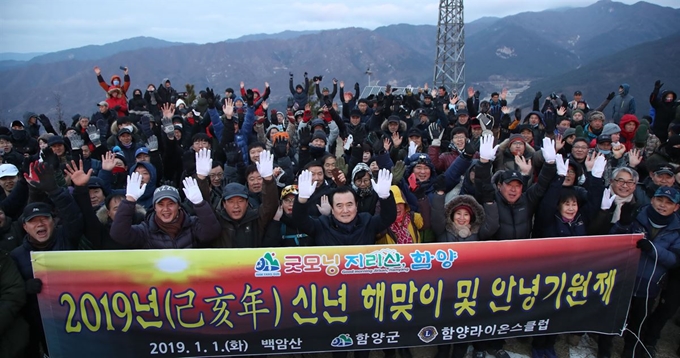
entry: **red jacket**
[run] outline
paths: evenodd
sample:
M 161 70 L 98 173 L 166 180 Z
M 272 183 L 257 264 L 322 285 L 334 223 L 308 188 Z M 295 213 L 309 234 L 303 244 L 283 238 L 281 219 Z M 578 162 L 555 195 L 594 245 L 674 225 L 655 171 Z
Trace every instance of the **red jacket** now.
M 112 109 L 116 106 L 120 106 L 116 113 L 117 113 L 118 117 L 123 117 L 127 115 L 128 108 L 126 98 L 124 97 L 119 98 L 113 97 L 106 99 L 106 101 L 109 105 L 109 108 Z

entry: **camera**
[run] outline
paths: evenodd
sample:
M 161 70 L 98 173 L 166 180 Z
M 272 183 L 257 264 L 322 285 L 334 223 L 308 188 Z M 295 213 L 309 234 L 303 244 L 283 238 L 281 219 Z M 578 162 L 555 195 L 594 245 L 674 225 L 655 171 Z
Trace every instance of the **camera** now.
M 551 99 L 557 99 L 557 96 L 555 92 L 552 92 L 550 96 Z
M 323 76 L 314 76 L 313 78 L 313 82 L 320 81 L 324 80 L 323 79 Z

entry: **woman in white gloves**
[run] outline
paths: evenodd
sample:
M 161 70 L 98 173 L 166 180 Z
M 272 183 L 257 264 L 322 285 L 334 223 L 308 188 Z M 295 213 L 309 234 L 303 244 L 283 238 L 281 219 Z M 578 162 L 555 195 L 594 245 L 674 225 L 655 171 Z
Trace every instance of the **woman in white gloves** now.
M 390 191 L 392 175 L 387 169 L 380 169 L 377 182 L 372 180 L 372 189 L 378 194 L 381 209 L 380 214 L 372 215 L 368 213 L 358 213 L 356 195 L 349 187 L 341 187 L 334 190 L 329 196 L 331 207 L 331 215 L 316 218 L 310 217 L 307 213 L 308 200 L 313 193 L 316 183 L 312 182 L 312 174 L 306 170 L 298 177 L 298 196 L 293 208 L 293 219 L 301 230 L 313 238 L 317 246 L 350 245 L 370 245 L 375 244 L 376 235 L 385 230 L 396 220 L 397 212 L 394 197 Z
M 136 202 L 143 194 L 147 184 L 142 184 L 140 173 L 134 172 L 128 178 L 126 196 L 119 206 L 111 227 L 110 234 L 112 239 L 130 248 L 149 249 L 169 249 L 202 247 L 219 237 L 221 230 L 220 225 L 209 203 L 204 201 L 195 179 L 188 177 L 183 180 L 184 192 L 188 200 L 193 204 L 197 216 L 190 216 L 180 205 L 180 198 L 179 191 L 174 187 L 165 185 L 155 189 L 153 196 L 153 211 L 147 214 L 145 221 L 137 225 L 132 225 Z

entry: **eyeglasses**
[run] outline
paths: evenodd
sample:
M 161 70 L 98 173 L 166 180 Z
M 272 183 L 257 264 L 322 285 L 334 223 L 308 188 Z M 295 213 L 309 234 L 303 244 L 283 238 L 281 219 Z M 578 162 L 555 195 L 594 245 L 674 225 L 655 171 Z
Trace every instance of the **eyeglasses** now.
M 463 140 L 467 138 L 465 135 L 456 135 L 452 137 L 454 138 L 452 139 L 457 140 Z
M 364 178 L 362 179 L 358 179 L 354 181 L 355 185 L 363 184 L 367 185 L 371 183 L 371 179 L 369 178 Z
M 209 177 L 212 179 L 216 179 L 223 178 L 223 173 L 217 173 L 215 174 L 209 174 Z
M 633 186 L 637 183 L 633 180 L 627 181 L 621 178 L 618 179 L 614 179 L 614 180 L 618 185 L 625 186 Z
M 573 149 L 578 150 L 587 150 L 588 148 L 588 146 L 573 146 Z
M 288 204 L 294 203 L 295 199 L 296 198 L 285 198 L 287 199 L 283 199 L 284 204 L 285 203 L 289 203 Z

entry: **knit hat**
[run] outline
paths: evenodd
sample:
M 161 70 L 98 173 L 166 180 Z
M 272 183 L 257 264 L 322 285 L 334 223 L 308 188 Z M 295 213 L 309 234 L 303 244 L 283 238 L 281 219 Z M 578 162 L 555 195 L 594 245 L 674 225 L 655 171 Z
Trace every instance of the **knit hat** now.
M 645 147 L 648 139 L 649 137 L 649 130 L 648 126 L 642 125 L 640 125 L 635 133 L 633 141 L 634 141 L 636 147 Z
M 154 205 L 163 199 L 167 198 L 172 200 L 176 203 L 180 203 L 180 198 L 179 191 L 174 187 L 167 185 L 163 185 L 155 190 L 153 196 L 153 201 Z
M 575 127 L 575 133 L 577 138 L 586 138 L 585 132 L 583 126 L 579 125 Z
M 619 126 L 617 124 L 613 123 L 607 123 L 603 128 L 603 129 L 601 134 L 608 135 L 616 134 L 621 132 L 621 130 Z
M 279 132 L 272 135 L 271 138 L 272 143 L 275 144 L 280 140 L 285 139 L 285 140 L 289 140 L 289 134 L 286 132 Z
M 519 134 L 512 134 L 509 139 L 508 146 L 512 145 L 515 142 L 523 142 L 524 140 L 524 138 Z
M 464 210 L 468 213 L 471 218 L 470 222 L 474 222 L 475 218 L 474 212 L 470 206 L 466 204 L 462 204 L 458 206 L 457 206 L 451 211 L 452 215 L 456 213 L 455 212 L 459 210 Z
M 583 111 L 584 110 L 578 109 L 576 109 L 572 110 L 572 119 L 575 113 L 580 113 L 585 119 L 585 115 Z
M 576 129 L 574 128 L 569 128 L 567 129 L 566 129 L 562 137 L 564 139 L 572 135 L 575 135 L 576 133 Z
M 320 130 L 318 130 L 314 132 L 312 136 L 312 141 L 314 141 L 316 139 L 323 139 L 326 144 L 328 140 L 326 134 L 326 133 Z
M 605 119 L 605 114 L 599 111 L 592 111 L 594 112 L 590 112 L 588 117 L 588 121 L 591 122 L 594 120 L 600 120 L 604 121 Z

